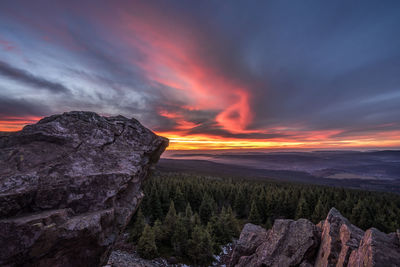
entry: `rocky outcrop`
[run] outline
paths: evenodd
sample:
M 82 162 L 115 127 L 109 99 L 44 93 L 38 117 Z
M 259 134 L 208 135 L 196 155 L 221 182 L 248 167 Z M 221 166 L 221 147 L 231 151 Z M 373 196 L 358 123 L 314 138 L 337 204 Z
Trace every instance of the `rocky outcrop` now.
M 276 220 L 272 228 L 262 242 L 257 248 L 255 252 L 249 256 L 241 256 L 236 266 L 299 266 L 301 263 L 304 266 L 313 260 L 318 247 L 320 234 L 316 226 L 309 221 L 304 219 L 297 220 L 299 221 L 287 220 Z M 238 243 L 243 243 L 247 240 L 242 240 L 242 234 Z M 231 266 L 234 266 L 235 262 L 231 261 Z
M 326 219 L 323 224 L 322 230 L 322 240 L 316 261 L 316 266 L 347 266 L 350 255 L 353 250 L 357 249 L 364 233 L 362 230 L 353 225 L 334 208 L 332 208 L 328 214 Z
M 106 262 L 112 245 L 124 228 L 137 208 L 143 196 L 141 184 L 168 144 L 168 140 L 156 135 L 144 127 L 136 120 L 123 117 L 103 117 L 91 112 L 71 112 L 44 118 L 36 124 L 27 126 L 21 131 L 0 137 L 0 266 L 96 266 Z
M 246 225 L 238 241 L 239 248 L 235 248 L 231 259 L 230 266 L 294 266 L 307 267 L 316 266 L 320 267 L 331 266 L 341 267 L 346 266 L 352 267 L 391 266 L 400 266 L 400 251 L 399 232 L 388 234 L 383 233 L 373 227 L 365 232 L 353 225 L 334 208 L 332 208 L 326 219 L 315 226 L 307 220 L 301 218 L 297 221 L 289 220 L 276 220 L 271 230 L 266 231 L 250 224 Z

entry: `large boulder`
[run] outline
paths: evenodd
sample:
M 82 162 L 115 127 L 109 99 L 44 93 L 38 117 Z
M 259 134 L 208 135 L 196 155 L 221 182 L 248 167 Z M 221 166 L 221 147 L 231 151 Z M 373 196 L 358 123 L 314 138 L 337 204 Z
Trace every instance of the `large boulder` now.
M 110 250 L 114 242 L 123 230 L 136 210 L 143 196 L 141 184 L 168 144 L 168 140 L 156 135 L 144 127 L 136 120 L 123 117 L 103 117 L 91 112 L 71 112 L 44 118 L 36 124 L 27 126 L 18 132 L 0 136 L 0 266 L 96 266 L 106 262 Z
M 374 228 L 371 228 L 366 231 L 364 236 L 360 244 L 358 249 L 353 251 L 351 254 L 348 266 L 350 267 L 373 266 L 378 266 L 393 267 L 400 266 L 400 244 L 397 236 L 395 233 L 389 234 L 385 234 Z
M 347 266 L 348 261 L 351 253 L 358 248 L 360 242 L 364 233 L 361 229 L 353 225 L 334 208 L 332 208 L 329 212 L 322 226 L 322 232 L 321 243 L 318 254 L 316 259 L 315 266 Z
M 308 266 L 310 261 L 313 262 L 319 243 L 319 239 L 320 233 L 316 226 L 306 219 L 299 219 L 298 221 L 288 220 L 276 220 L 272 228 L 268 233 L 266 240 L 256 249 L 255 253 L 249 256 L 242 256 L 236 266 L 299 266 L 300 264 L 303 266 Z

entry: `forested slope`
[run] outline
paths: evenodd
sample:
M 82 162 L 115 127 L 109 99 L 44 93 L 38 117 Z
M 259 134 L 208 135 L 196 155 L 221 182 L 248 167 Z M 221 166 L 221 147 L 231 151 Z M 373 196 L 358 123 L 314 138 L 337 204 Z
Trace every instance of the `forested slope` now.
M 230 242 L 232 238 L 237 237 L 243 224 L 249 222 L 270 228 L 275 219 L 282 218 L 294 219 L 306 218 L 316 223 L 325 218 L 331 207 L 335 207 L 354 224 L 365 230 L 370 227 L 375 227 L 385 232 L 392 232 L 400 227 L 400 196 L 395 194 L 355 190 L 303 184 L 255 181 L 245 179 L 241 180 L 184 173 L 170 173 L 156 172 L 144 185 L 145 197 L 141 205 L 141 209 L 133 219 L 130 229 L 132 242 L 138 242 L 138 251 L 143 257 L 151 258 L 158 255 L 167 256 L 172 255 L 185 262 L 200 264 L 209 264 L 212 260 L 212 255 L 218 252 L 220 246 Z

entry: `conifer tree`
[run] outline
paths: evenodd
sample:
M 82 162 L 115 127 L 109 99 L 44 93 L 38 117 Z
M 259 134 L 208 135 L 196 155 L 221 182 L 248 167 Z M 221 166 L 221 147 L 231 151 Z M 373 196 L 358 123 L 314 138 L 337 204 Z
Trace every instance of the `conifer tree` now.
M 234 237 L 238 237 L 240 233 L 241 229 L 240 228 L 239 223 L 231 207 L 232 206 L 228 206 L 226 214 L 226 223 L 224 226 L 224 227 L 228 233 L 228 234 L 231 238 Z
M 150 259 L 155 258 L 158 254 L 157 246 L 156 246 L 154 233 L 151 227 L 147 223 L 140 238 L 138 243 L 137 250 L 140 256 L 146 259 Z
M 192 222 L 193 220 L 193 226 L 194 226 L 198 225 L 197 226 L 201 224 L 201 220 L 199 214 L 197 213 L 196 212 L 193 216 Z
M 185 211 L 185 215 L 187 218 L 191 218 L 193 216 L 193 212 L 191 207 L 190 204 L 191 203 L 187 203 Z
M 177 220 L 171 239 L 171 244 L 176 254 L 182 256 L 186 253 L 188 244 L 188 231 L 187 226 L 185 223 L 185 219 L 182 213 L 180 213 Z
M 196 226 L 193 231 L 191 238 L 189 242 L 189 247 L 188 254 L 192 261 L 197 265 L 204 266 L 208 266 L 213 260 L 213 246 L 210 234 L 206 231 L 200 226 Z
M 239 218 L 245 218 L 247 213 L 246 214 L 246 209 L 247 201 L 246 197 L 243 191 L 243 189 L 239 189 L 238 195 L 236 197 L 235 201 L 234 206 L 236 213 Z
M 210 235 L 212 239 L 214 247 L 213 248 L 215 252 L 218 252 L 219 248 L 219 246 L 224 244 L 223 239 L 224 232 L 223 234 L 224 229 L 222 227 L 221 220 L 221 216 L 222 215 L 218 216 L 215 215 L 211 217 L 207 225 L 206 231 L 207 229 L 207 231 Z
M 304 197 L 300 197 L 296 211 L 296 215 L 295 217 L 296 219 L 305 218 L 309 218 L 310 212 L 309 213 L 309 208 Z
M 170 203 L 170 201 L 168 189 L 166 186 L 164 186 L 158 191 L 160 192 L 160 196 L 161 206 L 163 211 L 163 215 L 164 215 L 168 212 Z M 163 217 L 162 218 L 163 220 Z
M 258 210 L 257 204 L 253 199 L 252 205 L 251 203 L 251 208 L 249 216 L 249 218 L 248 218 L 251 223 L 259 225 L 260 223 L 261 225 L 261 218 L 260 214 Z
M 194 222 L 193 213 L 190 204 L 188 203 L 186 207 L 185 212 L 184 221 L 188 231 L 188 234 L 191 234 L 192 231 L 194 226 Z
M 154 223 L 153 228 L 152 226 L 155 237 L 156 245 L 159 245 L 162 240 L 163 234 L 162 223 L 158 218 Z
M 145 223 L 145 218 L 142 212 L 141 208 L 139 208 L 137 212 L 134 216 L 133 221 L 133 227 L 131 228 L 129 232 L 130 236 L 129 237 L 129 241 L 136 243 L 138 242 L 141 235 L 145 227 L 146 221 Z
M 175 192 L 174 196 L 174 200 L 175 208 L 178 213 L 181 212 L 183 212 L 185 210 L 186 202 L 183 194 L 179 186 L 177 186 Z
M 154 188 L 151 190 L 149 207 L 150 211 L 150 222 L 152 223 L 157 219 L 162 219 L 163 217 L 163 213 L 161 205 L 160 197 L 156 188 Z
M 373 217 L 369 211 L 369 207 L 364 200 L 360 199 L 359 199 L 358 203 L 355 206 L 352 211 L 352 222 L 354 223 L 362 229 L 366 229 L 370 227 L 373 221 Z
M 213 213 L 213 200 L 209 194 L 205 194 L 205 195 L 199 209 L 199 214 L 201 221 L 203 224 L 207 224 Z
M 327 214 L 322 203 L 320 199 L 319 199 L 312 215 L 312 218 L 311 218 L 314 223 L 317 223 L 324 218 Z
M 177 216 L 175 208 L 174 203 L 175 202 L 171 201 L 169 210 L 165 218 L 163 225 L 163 235 L 162 239 L 166 241 L 171 239 L 177 220 Z
M 264 208 L 266 205 L 265 196 L 265 192 L 263 189 L 258 196 L 256 201 L 258 210 L 260 215 L 261 221 L 262 222 L 264 222 L 266 218 L 266 209 Z
M 360 220 L 361 220 L 361 214 L 363 207 L 360 199 L 354 207 L 353 206 L 352 213 L 350 219 L 350 221 L 354 224 L 358 225 Z

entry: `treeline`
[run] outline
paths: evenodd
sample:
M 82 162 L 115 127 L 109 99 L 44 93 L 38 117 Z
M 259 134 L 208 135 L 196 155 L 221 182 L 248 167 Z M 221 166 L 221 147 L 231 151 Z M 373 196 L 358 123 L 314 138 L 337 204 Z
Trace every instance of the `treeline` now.
M 270 228 L 276 218 L 286 218 L 291 219 L 306 218 L 316 223 L 325 218 L 331 207 L 335 207 L 354 224 L 361 228 L 366 229 L 373 226 L 385 232 L 392 232 L 400 227 L 400 196 L 393 194 L 354 190 L 320 186 L 262 181 L 240 180 L 212 177 L 182 173 L 156 173 L 144 183 L 144 190 L 145 196 L 142 202 L 140 211 L 135 215 L 130 226 L 131 240 L 137 243 L 138 251 L 144 258 L 153 258 L 159 255 L 164 256 L 175 256 L 181 261 L 202 265 L 210 264 L 213 259 L 212 255 L 219 252 L 220 246 L 230 242 L 233 238 L 238 236 L 243 223 L 250 222 Z

